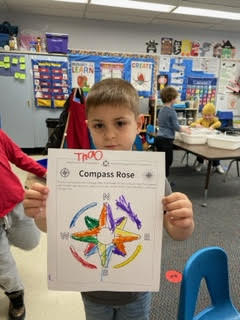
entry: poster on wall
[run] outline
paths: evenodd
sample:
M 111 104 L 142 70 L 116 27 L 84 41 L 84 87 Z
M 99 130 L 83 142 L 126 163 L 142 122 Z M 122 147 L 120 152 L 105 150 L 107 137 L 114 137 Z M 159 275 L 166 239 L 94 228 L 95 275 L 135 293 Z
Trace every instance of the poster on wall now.
M 218 93 L 222 94 L 226 94 L 228 92 L 232 92 L 233 90 L 231 89 L 236 81 L 238 80 L 240 74 L 239 65 L 237 61 L 233 60 L 222 60 L 221 63 L 220 73 L 219 78 L 219 82 Z
M 216 91 L 217 79 L 215 78 L 198 78 L 190 77 L 188 78 L 187 87 L 187 97 L 198 97 L 199 101 L 199 107 L 200 111 L 206 103 L 210 102 L 214 103 L 215 101 L 216 95 Z
M 103 62 L 102 62 L 100 64 L 101 76 L 101 80 L 108 78 L 119 78 L 124 79 L 124 64 L 122 63 Z
M 33 81 L 34 91 L 34 95 L 37 107 L 58 108 L 63 107 L 69 95 L 68 69 L 68 63 L 59 61 L 45 61 L 32 59 Z
M 84 92 L 88 92 L 95 82 L 95 64 L 94 62 L 76 61 L 71 61 L 71 68 L 72 84 L 72 88 L 76 88 L 78 87 L 82 88 Z
M 152 82 L 153 64 L 152 62 L 140 61 L 131 61 L 131 79 L 130 81 L 131 83 L 137 91 L 143 91 L 148 92 L 150 93 L 152 89 Z

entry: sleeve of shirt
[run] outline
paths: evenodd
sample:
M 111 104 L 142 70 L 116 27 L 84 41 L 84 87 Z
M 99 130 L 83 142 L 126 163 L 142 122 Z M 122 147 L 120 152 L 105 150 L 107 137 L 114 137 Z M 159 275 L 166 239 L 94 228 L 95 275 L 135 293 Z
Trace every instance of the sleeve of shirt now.
M 9 161 L 14 164 L 21 169 L 32 173 L 40 177 L 44 176 L 46 172 L 45 168 L 39 164 L 33 159 L 26 154 L 18 147 L 16 143 L 1 130 L 1 138 L 3 141 L 3 145 L 5 149 L 5 152 Z
M 195 127 L 197 124 L 201 124 L 202 118 L 199 118 L 199 119 L 192 123 L 191 126 L 191 127 Z
M 215 130 L 216 129 L 220 127 L 221 125 L 221 123 L 217 117 L 215 119 L 214 117 L 214 122 L 212 126 Z
M 180 131 L 180 126 L 178 121 L 177 114 L 175 110 L 172 110 L 172 119 L 173 129 L 176 131 Z

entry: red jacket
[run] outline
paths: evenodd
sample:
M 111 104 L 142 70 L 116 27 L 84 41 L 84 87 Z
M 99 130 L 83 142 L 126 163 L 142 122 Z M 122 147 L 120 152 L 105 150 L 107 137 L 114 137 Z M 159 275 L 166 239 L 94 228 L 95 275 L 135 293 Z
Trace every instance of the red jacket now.
M 19 179 L 14 173 L 11 168 L 9 161 L 17 166 L 17 167 L 41 177 L 46 173 L 46 169 L 39 164 L 34 160 L 24 153 L 0 128 L 0 218 L 1 218 L 8 214 L 19 203 L 23 201 L 24 195 L 24 190 L 22 185 Z

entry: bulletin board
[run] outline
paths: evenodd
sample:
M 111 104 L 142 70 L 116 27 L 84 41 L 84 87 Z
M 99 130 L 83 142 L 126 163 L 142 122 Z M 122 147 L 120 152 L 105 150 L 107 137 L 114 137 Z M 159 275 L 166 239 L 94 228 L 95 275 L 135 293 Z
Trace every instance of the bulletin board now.
M 189 58 L 178 57 L 160 56 L 159 71 L 158 77 L 161 75 L 167 77 L 167 85 L 173 86 L 178 90 L 182 101 L 188 99 L 188 97 L 198 96 L 200 109 L 205 103 L 210 101 L 214 103 L 216 93 L 218 70 L 219 72 L 219 59 L 215 58 L 201 58 L 187 57 Z
M 131 54 L 91 51 L 77 50 L 73 50 L 69 56 L 69 75 L 71 87 L 83 87 L 84 92 L 88 92 L 94 83 L 98 82 L 106 78 L 121 78 L 130 82 L 138 92 L 139 96 L 146 97 L 154 95 L 156 91 L 156 86 L 157 56 L 152 56 L 145 54 Z
M 25 57 L 23 54 L 22 56 L 9 54 L 0 54 L 0 76 L 6 76 L 13 77 L 17 80 L 18 80 L 22 81 L 26 79 L 26 62 Z

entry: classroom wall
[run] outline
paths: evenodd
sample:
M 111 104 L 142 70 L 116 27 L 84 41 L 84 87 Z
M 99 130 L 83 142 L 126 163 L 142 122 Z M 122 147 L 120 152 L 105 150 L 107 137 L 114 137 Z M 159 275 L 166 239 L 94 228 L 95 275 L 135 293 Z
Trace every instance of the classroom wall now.
M 187 28 L 182 28 L 178 26 L 158 25 L 152 25 L 129 23 L 125 23 L 105 21 L 89 20 L 77 18 L 55 17 L 32 15 L 4 13 L 0 12 L 0 21 L 8 20 L 11 24 L 18 25 L 21 32 L 32 32 L 36 34 L 48 32 L 65 33 L 69 34 L 69 47 L 73 49 L 81 49 L 104 50 L 123 52 L 146 52 L 146 47 L 145 42 L 151 39 L 155 39 L 159 44 L 162 37 L 172 37 L 179 40 L 184 39 L 203 41 L 214 41 L 229 40 L 238 48 L 237 57 L 240 57 L 240 42 L 239 33 L 216 31 L 211 31 L 199 29 Z M 160 53 L 160 44 L 157 51 Z

